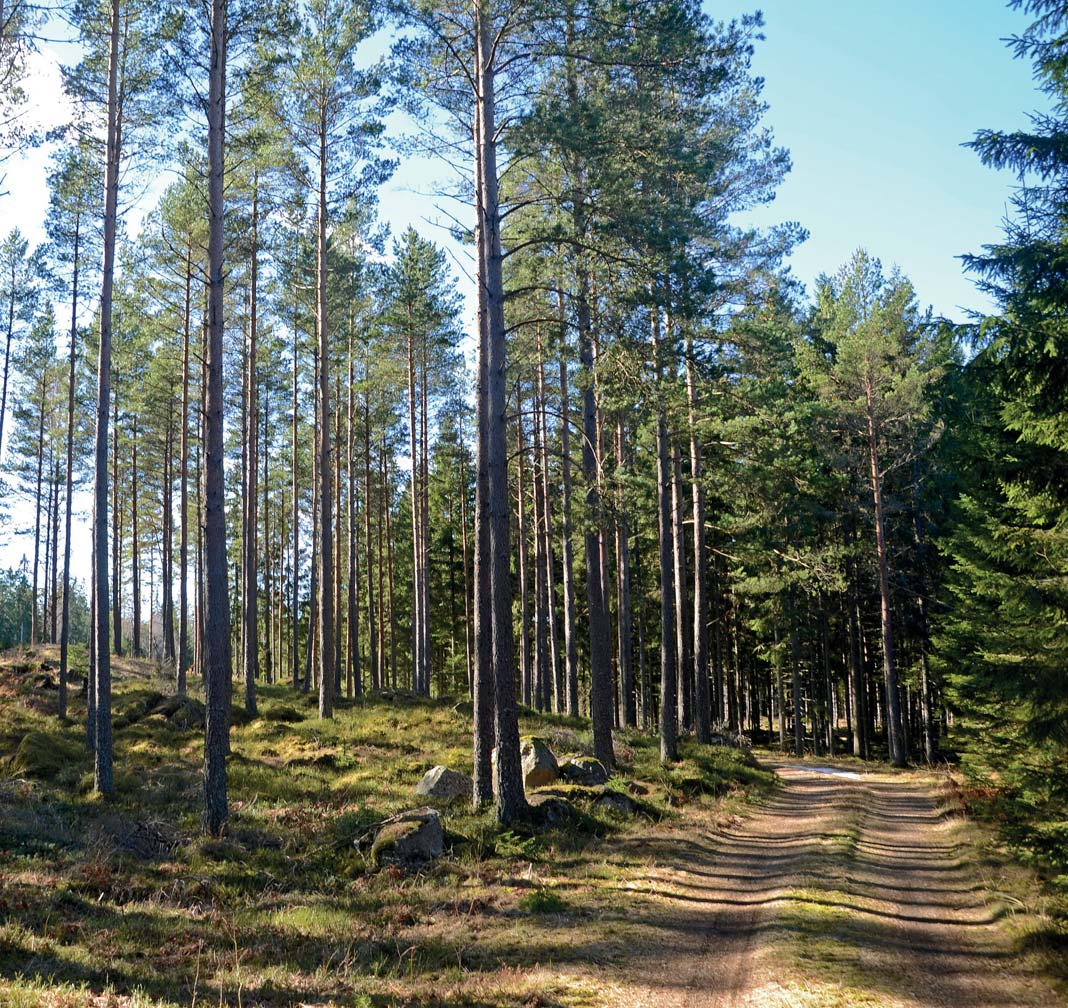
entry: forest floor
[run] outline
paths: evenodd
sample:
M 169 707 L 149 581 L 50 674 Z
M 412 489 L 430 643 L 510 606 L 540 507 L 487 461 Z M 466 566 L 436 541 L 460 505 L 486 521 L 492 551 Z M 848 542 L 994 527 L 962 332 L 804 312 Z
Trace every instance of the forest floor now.
M 637 797 L 638 815 L 623 818 L 576 794 L 577 816 L 563 827 L 503 829 L 462 807 L 444 810 L 447 856 L 416 875 L 374 868 L 368 855 L 374 824 L 393 812 L 419 805 L 413 785 L 436 762 L 470 770 L 469 706 L 392 694 L 341 703 L 332 723 L 317 720 L 313 700 L 281 684 L 261 689 L 259 716 L 251 720 L 235 709 L 230 768 L 231 825 L 224 841 L 205 839 L 198 828 L 202 739 L 193 707 L 159 707 L 169 688 L 149 663 L 116 660 L 116 796 L 105 802 L 93 795 L 77 685 L 69 724 L 54 718 L 55 691 L 40 683 L 56 656 L 45 649 L 0 656 L 0 1005 L 16 1008 L 166 1008 L 191 1005 L 338 1008 L 609 1008 L 613 1006 L 756 1006 L 1032 1008 L 1068 1004 L 1042 973 L 1041 959 L 1021 950 L 1039 922 L 1035 884 L 974 825 L 955 812 L 945 776 L 877 770 L 841 761 L 835 775 L 803 761 L 772 770 L 738 749 L 684 745 L 682 763 L 663 769 L 655 737 L 617 732 L 620 772 L 610 786 Z M 521 730 L 545 737 L 558 754 L 589 749 L 585 723 L 524 712 Z

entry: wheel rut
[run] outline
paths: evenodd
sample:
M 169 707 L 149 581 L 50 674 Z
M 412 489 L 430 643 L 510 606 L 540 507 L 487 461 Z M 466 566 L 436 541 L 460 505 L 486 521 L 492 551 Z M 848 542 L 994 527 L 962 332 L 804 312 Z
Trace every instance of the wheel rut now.
M 641 888 L 659 907 L 604 1004 L 685 1008 L 774 1008 L 797 1005 L 833 1008 L 1048 1008 L 1068 1004 L 1041 976 L 1034 975 L 1013 952 L 1010 934 L 1003 925 L 1004 907 L 988 894 L 957 823 L 942 807 L 933 781 L 916 774 L 860 774 L 828 768 L 778 766 L 782 788 L 741 822 L 703 831 L 679 831 L 663 845 Z

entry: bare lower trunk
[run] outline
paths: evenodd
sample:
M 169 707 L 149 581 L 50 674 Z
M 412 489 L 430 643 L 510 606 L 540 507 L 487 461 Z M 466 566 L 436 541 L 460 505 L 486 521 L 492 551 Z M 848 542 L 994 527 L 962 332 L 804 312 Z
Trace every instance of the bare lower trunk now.
M 319 178 L 317 228 L 317 314 L 319 366 L 319 430 L 318 434 L 319 478 L 319 565 L 320 569 L 319 640 L 319 718 L 332 718 L 335 684 L 333 535 L 332 490 L 330 372 L 330 351 L 328 335 L 327 272 L 327 134 L 324 108 L 320 113 L 319 134 Z
M 258 302 L 258 175 L 254 169 L 252 185 L 248 355 L 245 379 L 247 388 L 248 417 L 245 443 L 247 452 L 246 483 L 244 490 L 244 518 L 242 532 L 242 649 L 245 711 L 253 718 L 257 714 L 256 683 L 259 673 L 258 583 L 257 556 L 258 506 L 258 464 L 259 420 L 257 374 Z
M 887 731 L 890 759 L 895 766 L 902 767 L 908 762 L 907 746 L 903 735 L 900 699 L 893 638 L 887 550 L 884 527 L 882 485 L 879 469 L 877 437 L 871 407 L 872 398 L 869 392 L 868 399 L 869 407 L 868 414 L 869 454 L 871 485 L 874 506 L 875 534 L 881 606 L 881 626 L 883 665 L 887 710 Z
M 496 150 L 494 54 L 490 13 L 481 6 L 476 9 L 476 85 L 479 125 L 478 133 L 480 238 L 479 279 L 485 293 L 484 323 L 487 335 L 486 406 L 480 417 L 486 459 L 487 511 L 477 517 L 489 521 L 489 581 L 491 605 L 493 677 L 495 691 L 496 793 L 496 820 L 508 825 L 527 813 L 519 751 L 518 715 L 515 698 L 514 657 L 507 456 L 505 379 L 506 375 L 506 333 L 504 321 L 504 295 Z
M 678 760 L 677 723 L 677 695 L 676 626 L 672 579 L 673 551 L 673 524 L 671 504 L 671 473 L 666 419 L 663 405 L 658 403 L 656 426 L 657 509 L 658 517 L 660 601 L 661 671 L 661 700 L 660 715 L 661 761 L 672 762 Z M 653 351 L 657 388 L 655 394 L 660 395 L 663 378 L 664 365 L 659 308 L 653 306 Z
M 74 232 L 70 343 L 68 379 L 65 482 L 64 556 L 62 581 L 63 587 L 60 634 L 60 662 L 58 692 L 58 716 L 61 721 L 67 718 L 67 683 L 70 625 L 70 570 L 75 408 L 77 381 L 77 324 L 79 292 L 80 214 L 76 219 Z
M 227 573 L 224 485 L 223 403 L 224 269 L 224 158 L 226 59 L 226 0 L 212 0 L 211 15 L 208 110 L 209 298 L 204 479 L 204 556 L 205 608 L 203 619 L 205 639 L 205 663 L 203 674 L 206 702 L 204 789 L 205 793 L 205 827 L 211 835 L 220 835 L 228 817 L 226 757 L 229 746 L 229 715 L 231 684 L 231 633 Z
M 97 381 L 94 508 L 94 587 L 96 604 L 94 614 L 94 687 L 92 724 L 95 788 L 101 794 L 111 794 L 114 790 L 111 709 L 110 645 L 107 603 L 109 596 L 108 571 L 108 430 L 110 411 L 112 312 L 121 136 L 117 85 L 120 39 L 119 0 L 111 0 L 108 78 L 107 134 L 103 231 L 103 255 Z

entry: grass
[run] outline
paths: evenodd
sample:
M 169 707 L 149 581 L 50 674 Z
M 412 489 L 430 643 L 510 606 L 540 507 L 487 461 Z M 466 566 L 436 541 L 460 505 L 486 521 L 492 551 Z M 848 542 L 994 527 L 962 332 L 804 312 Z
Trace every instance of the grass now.
M 413 787 L 434 764 L 471 771 L 469 712 L 463 706 L 396 695 L 340 702 L 334 721 L 318 721 L 314 701 L 282 685 L 260 687 L 258 718 L 235 717 L 229 766 L 230 828 L 222 840 L 207 840 L 200 831 L 202 739 L 197 702 L 177 704 L 150 664 L 115 659 L 115 795 L 106 802 L 94 796 L 83 725 L 84 705 L 73 682 L 71 720 L 61 726 L 53 716 L 55 693 L 33 688 L 33 674 L 54 654 L 42 648 L 0 658 L 0 1004 L 75 1007 L 167 1008 L 187 1004 L 387 1006 L 594 1006 L 599 1002 L 591 971 L 626 956 L 634 935 L 649 924 L 641 895 L 620 899 L 620 888 L 648 871 L 646 858 L 618 840 L 684 815 L 719 815 L 772 786 L 772 776 L 745 753 L 683 745 L 680 764 L 661 768 L 656 739 L 630 731 L 616 734 L 620 771 L 608 787 L 628 793 L 637 813 L 626 819 L 597 805 L 598 791 L 563 788 L 578 812 L 566 826 L 550 829 L 526 822 L 505 830 L 461 802 L 442 810 L 446 855 L 418 875 L 374 867 L 371 850 L 377 823 L 421 803 Z M 521 732 L 544 737 L 557 755 L 590 752 L 592 739 L 585 721 L 523 712 Z

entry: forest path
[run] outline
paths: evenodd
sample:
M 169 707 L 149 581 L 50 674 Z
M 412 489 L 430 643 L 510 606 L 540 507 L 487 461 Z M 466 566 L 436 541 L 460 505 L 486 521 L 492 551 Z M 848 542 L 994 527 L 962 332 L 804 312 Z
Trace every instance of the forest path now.
M 1068 1003 L 1013 952 L 1003 904 L 989 893 L 969 840 L 969 827 L 943 808 L 936 778 L 918 773 L 855 773 L 829 768 L 779 766 L 782 788 L 747 818 L 725 827 L 689 832 L 655 844 L 655 865 L 641 889 L 656 898 L 657 909 L 623 977 L 613 976 L 611 1004 L 665 1008 L 775 1008 L 819 1006 L 823 1008 L 1047 1008 Z

